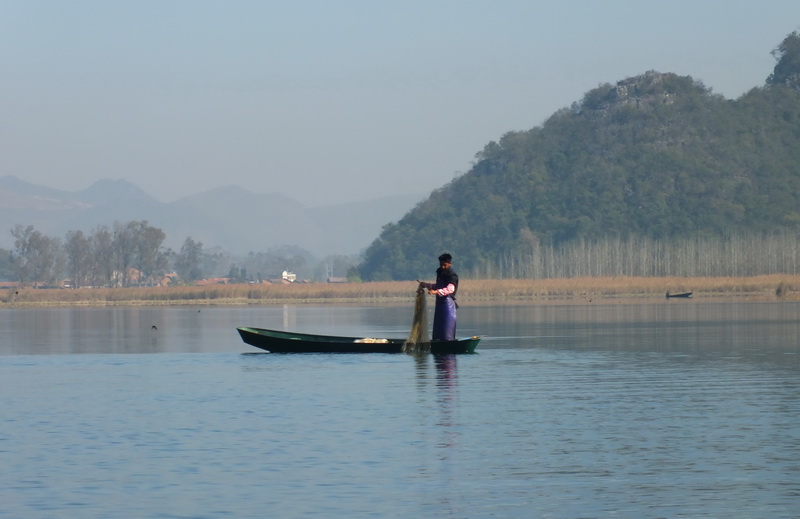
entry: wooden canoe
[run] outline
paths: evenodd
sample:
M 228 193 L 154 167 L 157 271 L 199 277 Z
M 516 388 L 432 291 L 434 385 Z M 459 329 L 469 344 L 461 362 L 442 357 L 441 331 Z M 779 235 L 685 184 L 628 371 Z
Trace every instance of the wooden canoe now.
M 673 294 L 668 291 L 666 293 L 666 298 L 692 298 L 693 292 L 688 292 Z
M 402 353 L 405 340 L 396 338 L 385 339 L 364 337 L 347 337 L 318 335 L 303 333 L 280 331 L 248 327 L 236 328 L 245 343 L 258 348 L 274 353 Z M 452 341 L 431 341 L 430 352 L 434 354 L 459 354 L 474 353 L 481 338 L 476 336 Z

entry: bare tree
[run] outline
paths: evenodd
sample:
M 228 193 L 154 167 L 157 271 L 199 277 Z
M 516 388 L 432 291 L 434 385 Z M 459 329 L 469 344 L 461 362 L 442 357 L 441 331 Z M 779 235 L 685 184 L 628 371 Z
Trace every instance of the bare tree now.
M 128 286 L 130 282 L 130 278 L 137 251 L 136 222 L 126 222 L 128 223 L 115 222 L 113 226 L 113 239 L 116 263 L 116 272 L 119 279 L 119 284 L 124 287 Z
M 35 287 L 42 283 L 55 283 L 62 274 L 64 263 L 64 257 L 61 247 L 61 242 L 56 238 L 47 237 L 30 225 L 26 227 L 18 225 L 10 232 L 15 239 L 14 244 L 15 248 L 12 258 L 16 275 L 21 283 L 30 282 Z
M 99 286 L 109 286 L 113 281 L 116 263 L 115 258 L 115 253 L 112 232 L 105 226 L 98 226 L 92 233 L 89 238 L 92 264 L 91 270 L 92 284 Z
M 168 263 L 168 256 L 162 248 L 162 244 L 166 236 L 163 230 L 149 225 L 147 221 L 141 221 L 139 222 L 134 222 L 136 245 L 136 251 L 135 264 L 141 274 L 140 283 L 148 283 L 152 284 L 156 275 L 163 275 Z
M 93 266 L 91 244 L 90 239 L 84 235 L 83 231 L 70 231 L 66 234 L 64 248 L 66 254 L 67 266 L 67 274 L 72 280 L 73 286 L 77 288 L 89 284 Z
M 203 260 L 203 246 L 202 242 L 197 242 L 187 236 L 176 259 L 176 270 L 178 275 L 183 282 L 191 282 L 202 278 L 203 274 L 201 268 L 201 264 Z

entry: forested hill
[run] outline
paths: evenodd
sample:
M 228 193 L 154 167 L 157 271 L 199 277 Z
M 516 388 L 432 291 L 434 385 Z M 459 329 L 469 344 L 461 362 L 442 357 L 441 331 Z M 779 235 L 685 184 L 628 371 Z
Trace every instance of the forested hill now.
M 800 227 L 800 36 L 793 32 L 773 53 L 778 63 L 766 82 L 733 101 L 724 98 L 691 77 L 653 71 L 612 84 L 604 84 L 586 93 L 582 100 L 553 114 L 543 125 L 524 132 L 510 132 L 478 154 L 472 169 L 437 191 L 394 224 L 388 224 L 367 250 L 357 274 L 364 280 L 429 278 L 441 251 L 452 252 L 461 270 L 479 272 L 504 258 L 527 254 L 540 243 L 557 247 L 578 240 L 636 236 L 662 239 L 727 235 L 742 232 L 798 231 Z

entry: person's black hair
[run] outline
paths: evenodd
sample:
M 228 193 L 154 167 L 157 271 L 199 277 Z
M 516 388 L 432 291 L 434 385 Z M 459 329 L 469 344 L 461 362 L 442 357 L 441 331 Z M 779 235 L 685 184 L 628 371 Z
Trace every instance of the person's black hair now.
M 448 253 L 444 253 L 438 257 L 439 262 L 443 262 L 452 263 L 452 256 Z

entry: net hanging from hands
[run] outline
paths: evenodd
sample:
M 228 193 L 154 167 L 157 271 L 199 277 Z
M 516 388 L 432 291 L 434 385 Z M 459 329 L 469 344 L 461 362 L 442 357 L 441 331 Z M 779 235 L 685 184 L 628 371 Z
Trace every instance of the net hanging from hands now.
M 424 353 L 430 351 L 430 342 L 428 338 L 428 328 L 426 302 L 426 290 L 421 284 L 416 292 L 415 304 L 412 325 L 408 338 L 403 346 L 403 353 Z

